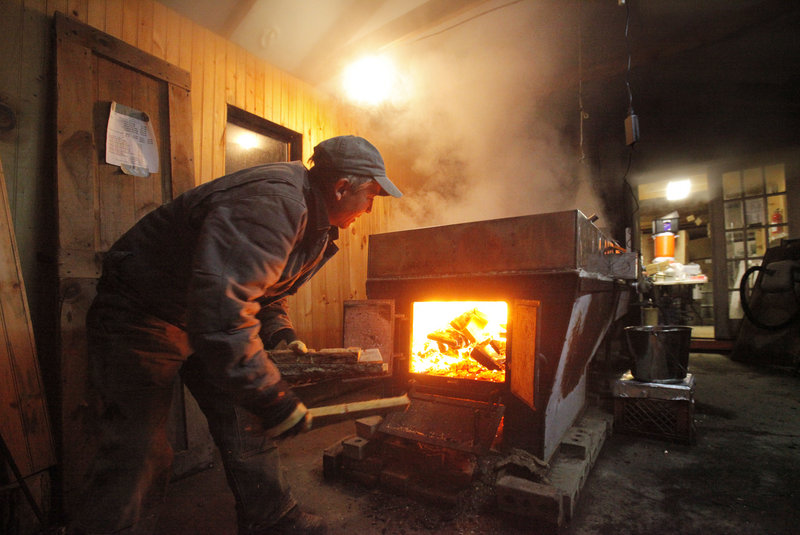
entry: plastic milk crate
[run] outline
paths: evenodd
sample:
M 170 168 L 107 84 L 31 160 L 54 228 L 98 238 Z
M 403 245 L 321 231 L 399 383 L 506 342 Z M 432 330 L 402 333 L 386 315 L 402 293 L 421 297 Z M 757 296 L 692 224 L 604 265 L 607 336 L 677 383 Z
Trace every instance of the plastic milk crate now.
M 683 380 L 656 383 L 636 381 L 629 372 L 614 382 L 612 389 L 614 397 L 614 429 L 619 432 L 691 444 L 695 439 L 694 412 L 694 390 L 695 382 L 692 374 L 687 374 Z

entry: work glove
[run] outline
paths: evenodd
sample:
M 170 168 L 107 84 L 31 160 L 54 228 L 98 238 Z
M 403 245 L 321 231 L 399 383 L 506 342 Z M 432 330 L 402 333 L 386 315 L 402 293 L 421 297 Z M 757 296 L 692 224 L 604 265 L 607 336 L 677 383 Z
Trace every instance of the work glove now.
M 286 341 L 282 341 L 277 344 L 274 349 L 279 350 L 289 349 L 293 351 L 297 355 L 309 353 L 307 347 L 301 340 L 295 340 L 291 342 L 290 341 L 287 345 Z
M 267 434 L 275 440 L 283 440 L 287 438 L 293 437 L 302 432 L 310 428 L 311 420 L 311 416 L 307 409 L 303 403 L 299 403 L 294 411 L 282 422 L 268 430 Z
M 286 328 L 278 331 L 271 336 L 270 340 L 273 349 L 279 350 L 286 349 L 291 349 L 296 354 L 304 354 L 308 353 L 307 345 L 298 339 L 293 329 Z

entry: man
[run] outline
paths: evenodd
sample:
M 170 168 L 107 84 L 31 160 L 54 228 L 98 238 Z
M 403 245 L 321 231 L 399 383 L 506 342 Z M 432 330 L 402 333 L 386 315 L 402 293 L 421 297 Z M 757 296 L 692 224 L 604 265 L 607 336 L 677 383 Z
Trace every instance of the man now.
M 75 533 L 111 533 L 137 524 L 145 498 L 164 496 L 173 455 L 165 432 L 174 382 L 179 373 L 208 419 L 209 429 L 220 452 L 229 485 L 235 496 L 239 534 L 282 533 L 323 533 L 326 527 L 321 519 L 300 511 L 281 472 L 277 449 L 270 437 L 292 436 L 304 428 L 308 412 L 281 377 L 264 350 L 282 344 L 304 352 L 288 317 L 285 301 L 339 249 L 332 241 L 360 215 L 370 212 L 375 195 L 403 195 L 386 175 L 383 159 L 377 149 L 362 137 L 342 136 L 325 140 L 315 147 L 310 171 L 300 162 L 265 164 L 224 176 L 187 192 L 145 216 L 113 245 L 104 259 L 103 274 L 86 320 L 92 378 L 103 399 L 101 448 L 93 466 L 87 491 L 74 523 Z

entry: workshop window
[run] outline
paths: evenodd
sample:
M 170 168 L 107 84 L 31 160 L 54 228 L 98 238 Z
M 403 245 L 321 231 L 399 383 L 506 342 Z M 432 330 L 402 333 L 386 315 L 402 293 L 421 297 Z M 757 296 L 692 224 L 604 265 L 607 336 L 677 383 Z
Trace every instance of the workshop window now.
M 762 167 L 756 167 L 724 173 L 722 177 L 727 268 L 728 277 L 729 313 L 730 319 L 741 319 L 743 315 L 738 292 L 741 279 L 745 271 L 752 266 L 760 265 L 767 248 L 779 245 L 782 238 L 788 237 L 788 230 L 785 167 L 783 163 Z M 754 282 L 756 278 L 750 278 L 750 284 Z
M 228 119 L 225 132 L 225 173 L 228 174 L 239 170 L 266 163 L 300 160 L 302 156 L 302 135 L 298 133 L 232 106 L 228 106 Z

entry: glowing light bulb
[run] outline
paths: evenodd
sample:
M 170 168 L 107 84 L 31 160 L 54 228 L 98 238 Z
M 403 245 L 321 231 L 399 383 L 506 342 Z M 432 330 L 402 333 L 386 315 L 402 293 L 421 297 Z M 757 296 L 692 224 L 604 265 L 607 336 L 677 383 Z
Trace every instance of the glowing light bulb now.
M 369 56 L 358 60 L 346 68 L 343 74 L 343 86 L 348 97 L 356 102 L 373 105 L 378 104 L 390 98 L 397 81 L 397 76 L 392 60 L 382 56 Z
M 687 198 L 691 192 L 691 179 L 683 179 L 685 180 L 671 181 L 668 182 L 666 190 L 666 199 L 672 201 L 679 200 Z

